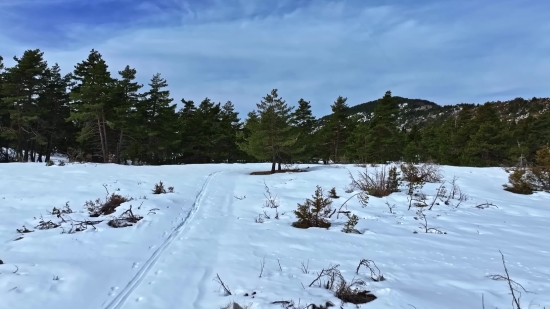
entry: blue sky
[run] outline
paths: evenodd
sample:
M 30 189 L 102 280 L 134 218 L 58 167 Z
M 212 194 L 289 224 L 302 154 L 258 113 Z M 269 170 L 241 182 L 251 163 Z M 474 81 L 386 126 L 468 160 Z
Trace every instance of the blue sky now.
M 10 59 L 28 49 L 41 48 L 50 64 L 58 62 L 67 73 L 94 48 L 102 53 L 113 73 L 129 65 L 137 69 L 140 82 L 145 83 L 158 71 L 167 79 L 176 102 L 183 98 L 199 102 L 206 97 L 222 102 L 232 100 L 243 115 L 253 109 L 258 101 L 273 88 L 278 88 L 281 95 L 292 105 L 301 97 L 311 101 L 315 115 L 329 114 L 331 103 L 341 94 L 352 105 L 378 98 L 388 89 L 398 96 L 427 99 L 440 104 L 450 104 L 463 102 L 480 103 L 490 100 L 505 100 L 520 96 L 528 98 L 550 96 L 550 0 L 447 0 L 443 1 L 423 0 L 368 1 L 364 0 L 331 1 L 319 0 L 93 0 L 0 0 L 0 53 L 10 66 Z

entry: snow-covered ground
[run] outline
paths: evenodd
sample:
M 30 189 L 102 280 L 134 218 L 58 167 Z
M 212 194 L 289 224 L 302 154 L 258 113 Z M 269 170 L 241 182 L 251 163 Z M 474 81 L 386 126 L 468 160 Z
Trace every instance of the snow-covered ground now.
M 377 299 L 361 306 L 365 308 L 392 308 L 447 309 L 482 308 L 482 294 L 487 308 L 512 308 L 512 299 L 507 282 L 490 279 L 487 275 L 505 275 L 499 250 L 504 254 L 510 277 L 527 289 L 521 293 L 522 308 L 550 308 L 550 194 L 539 193 L 529 196 L 514 195 L 501 189 L 508 175 L 499 168 L 467 168 L 443 167 L 446 180 L 458 177 L 457 183 L 470 198 L 457 208 L 458 201 L 434 206 L 431 211 L 425 210 L 429 225 L 447 234 L 425 233 L 414 209 L 408 210 L 405 190 L 385 198 L 371 197 L 366 208 L 354 197 L 343 207 L 360 217 L 357 228 L 362 234 L 342 233 L 344 217 L 333 218 L 330 230 L 315 228 L 305 230 L 292 227 L 296 206 L 312 196 L 317 184 L 326 191 L 334 187 L 341 197 L 332 203 L 337 208 L 352 194 L 343 191 L 350 184 L 348 170 L 355 174 L 363 169 L 351 166 L 311 166 L 306 172 L 258 176 L 248 175 L 253 171 L 269 169 L 267 164 L 186 165 L 180 166 L 143 167 L 87 164 L 68 164 L 63 166 L 11 163 L 0 165 L 0 277 L 0 308 L 85 309 L 134 309 L 219 308 L 233 301 L 252 308 L 282 308 L 273 301 L 292 300 L 298 305 L 334 303 L 338 309 L 341 304 L 332 291 L 310 284 L 321 270 L 337 263 L 345 280 L 363 279 Z M 135 198 L 119 206 L 115 214 L 97 218 L 89 218 L 83 205 L 87 201 L 106 197 L 106 191 Z M 79 232 L 69 233 L 78 226 L 78 221 L 108 219 L 123 213 L 131 206 L 135 214 L 145 217 L 132 227 L 112 228 L 104 221 Z M 58 223 L 62 219 L 48 213 L 55 207 L 64 208 L 67 202 L 74 213 L 61 215 L 66 222 L 57 228 L 42 230 L 35 228 L 41 219 Z M 355 274 L 360 259 L 374 260 L 386 280 L 378 282 L 370 280 L 370 272 L 363 267 Z M 274 219 L 275 209 L 265 208 L 264 181 L 279 203 L 280 219 Z M 160 181 L 174 188 L 174 193 L 154 195 L 151 190 Z M 427 184 L 423 190 L 429 196 L 434 194 L 439 184 Z M 218 274 L 233 295 L 226 295 L 215 278 Z M 487 202 L 499 206 L 481 209 L 474 206 Z M 257 218 L 265 212 L 272 217 L 259 224 Z M 33 232 L 17 233 L 24 226 Z M 396 206 L 391 214 L 386 203 Z M 344 308 L 355 308 L 351 303 Z

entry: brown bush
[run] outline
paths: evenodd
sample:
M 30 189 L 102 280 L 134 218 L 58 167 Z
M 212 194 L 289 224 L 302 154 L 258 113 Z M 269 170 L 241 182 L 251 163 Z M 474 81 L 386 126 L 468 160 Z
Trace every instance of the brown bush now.
M 374 173 L 370 174 L 367 167 L 364 172 L 360 172 L 357 179 L 350 174 L 350 177 L 352 181 L 351 185 L 359 190 L 376 197 L 383 197 L 399 191 L 399 176 L 396 167 L 387 168 L 374 168 Z
M 125 197 L 115 193 L 112 193 L 106 197 L 103 201 L 99 198 L 94 201 L 91 200 L 86 202 L 85 205 L 89 213 L 90 217 L 98 217 L 102 215 L 107 215 L 111 214 L 115 212 L 117 207 L 126 202 L 133 200 L 133 198 L 129 197 Z
M 440 182 L 442 179 L 441 169 L 438 165 L 430 163 L 424 163 L 418 166 L 412 163 L 407 163 L 400 166 L 402 180 L 412 183 L 433 183 Z

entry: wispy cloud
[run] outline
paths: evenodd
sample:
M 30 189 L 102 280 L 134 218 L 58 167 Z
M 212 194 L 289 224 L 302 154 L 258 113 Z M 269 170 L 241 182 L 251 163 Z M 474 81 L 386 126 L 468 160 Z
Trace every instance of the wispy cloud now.
M 550 2 L 531 0 L 474 1 L 470 0 L 367 1 L 281 0 L 266 1 L 254 0 L 152 0 L 139 2 L 126 0 L 77 1 L 69 0 L 0 0 L 0 29 L 0 53 L 6 58 L 21 54 L 26 48 L 42 48 L 49 62 L 59 62 L 68 72 L 94 48 L 101 51 L 114 73 L 128 64 L 136 68 L 144 84 L 157 71 L 167 78 L 174 98 L 178 101 L 183 97 L 199 101 L 207 96 L 217 101 L 232 100 L 243 113 L 253 109 L 256 102 L 272 88 L 278 88 L 286 101 L 295 102 L 301 97 L 312 101 L 316 115 L 329 113 L 329 106 L 338 95 L 347 96 L 351 105 L 380 97 L 387 89 L 400 96 L 429 99 L 442 104 L 507 99 L 515 97 L 548 96 L 548 81 L 550 77 L 550 22 L 545 12 L 550 11 Z

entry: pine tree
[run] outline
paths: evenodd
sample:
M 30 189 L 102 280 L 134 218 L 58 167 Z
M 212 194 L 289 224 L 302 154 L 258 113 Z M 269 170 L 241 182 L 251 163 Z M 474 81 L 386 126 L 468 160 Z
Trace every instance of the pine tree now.
M 403 156 L 404 160 L 408 162 L 419 163 L 421 157 L 422 149 L 421 140 L 422 142 L 422 136 L 419 127 L 415 123 L 411 129 L 406 135 L 406 145 L 403 151 Z
M 220 154 L 220 158 L 229 163 L 234 162 L 237 158 L 239 150 L 237 144 L 237 135 L 240 129 L 241 125 L 240 120 L 238 116 L 238 112 L 235 111 L 235 106 L 231 101 L 227 101 L 221 108 L 221 113 L 220 132 L 218 132 L 222 135 L 219 140 L 218 147 Z
M 312 113 L 310 102 L 301 98 L 298 102 L 298 107 L 291 115 L 291 123 L 297 136 L 296 149 L 302 150 L 293 157 L 298 160 L 306 160 L 308 161 L 312 158 L 315 146 L 313 135 L 315 123 L 315 118 Z
M 399 144 L 399 132 L 397 128 L 396 117 L 399 111 L 397 105 L 393 99 L 390 91 L 387 91 L 382 99 L 380 99 L 374 111 L 374 115 L 370 122 L 370 133 L 369 137 L 367 159 L 372 162 L 385 163 L 385 161 L 392 161 L 400 159 L 401 151 Z
M 43 58 L 43 53 L 38 49 L 33 50 L 26 50 L 21 58 L 15 57 L 13 58 L 16 62 L 15 66 L 6 69 L 4 76 L 3 92 L 6 95 L 2 98 L 3 104 L 10 116 L 11 128 L 2 134 L 6 138 L 11 139 L 16 141 L 16 154 L 19 161 L 26 162 L 29 160 L 29 155 L 34 162 L 35 156 L 35 150 L 38 144 L 44 140 L 39 128 L 40 110 L 37 106 L 37 102 L 40 95 L 44 90 L 46 83 L 46 77 L 47 63 Z
M 182 163 L 194 163 L 198 162 L 195 149 L 199 146 L 201 142 L 199 136 L 200 132 L 199 131 L 198 125 L 195 124 L 196 120 L 195 114 L 197 109 L 193 100 L 180 99 L 184 106 L 178 111 L 177 115 L 178 119 L 177 123 L 178 134 L 177 132 L 178 140 L 178 149 L 179 157 L 178 161 Z
M 222 129 L 220 124 L 222 115 L 221 114 L 221 110 L 220 103 L 214 103 L 209 98 L 205 98 L 199 105 L 194 115 L 194 121 L 193 123 L 197 131 L 197 137 L 200 142 L 196 144 L 195 151 L 195 155 L 201 158 L 201 163 L 210 163 L 218 159 L 219 160 L 220 155 L 219 153 L 220 149 L 218 148 L 222 138 Z
M 169 87 L 167 82 L 158 72 L 152 78 L 149 84 L 150 88 L 145 94 L 146 99 L 139 101 L 136 111 L 142 118 L 141 131 L 145 137 L 144 144 L 144 159 L 153 164 L 159 164 L 167 161 L 171 158 L 170 151 L 176 143 L 176 126 L 177 115 L 175 111 L 176 104 L 172 104 L 173 99 L 170 96 L 170 92 L 164 88 Z
M 3 58 L 0 54 L 0 163 L 5 162 L 9 162 L 9 144 L 8 140 L 3 133 L 5 129 L 10 127 L 9 116 L 6 106 L 3 99 L 4 95 L 4 67 Z
M 121 79 L 116 81 L 116 104 L 114 107 L 114 119 L 112 122 L 113 126 L 118 132 L 118 137 L 116 145 L 115 160 L 119 164 L 123 156 L 127 158 L 132 158 L 138 155 L 139 151 L 139 146 L 137 140 L 139 140 L 139 133 L 135 129 L 139 124 L 139 115 L 137 112 L 137 106 L 144 96 L 138 91 L 144 86 L 135 82 L 137 71 L 128 65 L 123 70 L 118 72 Z M 126 145 L 129 136 L 131 141 L 131 145 Z
M 277 89 L 273 89 L 270 94 L 266 95 L 263 99 L 257 106 L 257 110 L 249 113 L 249 118 L 244 127 L 249 131 L 249 136 L 241 135 L 243 141 L 239 143 L 240 149 L 260 160 L 271 160 L 272 164 L 271 173 L 275 173 L 277 162 L 281 170 L 281 163 L 285 155 L 292 154 L 297 137 L 292 130 L 290 123 L 291 113 L 293 108 L 288 106 L 286 102 L 278 95 Z
M 68 89 L 71 83 L 71 78 L 70 74 L 62 76 L 60 66 L 56 63 L 46 71 L 46 85 L 45 90 L 39 98 L 39 107 L 41 111 L 41 127 L 45 140 L 42 144 L 38 157 L 40 158 L 44 152 L 46 162 L 50 161 L 50 157 L 55 144 L 58 152 L 66 152 L 68 147 L 66 140 L 72 140 L 72 133 L 74 129 L 71 122 L 66 122 L 66 119 L 70 117 L 70 112 L 69 105 L 70 101 Z M 58 148 L 63 147 L 63 149 Z
M 350 108 L 347 104 L 347 98 L 339 96 L 331 106 L 332 113 L 329 118 L 328 122 L 324 131 L 328 140 L 328 144 L 330 148 L 330 155 L 333 159 L 334 162 L 340 162 L 341 154 L 340 152 L 343 150 L 350 131 L 350 122 L 348 118 L 347 112 Z
M 346 147 L 346 153 L 349 158 L 354 161 L 362 163 L 367 163 L 366 155 L 368 152 L 368 138 L 370 130 L 367 122 L 360 120 L 360 116 L 356 116 L 350 121 L 357 124 L 351 129 L 351 133 L 347 142 Z
M 84 146 L 90 146 L 99 148 L 99 153 L 95 152 L 92 147 L 92 154 L 100 158 L 102 162 L 111 162 L 111 158 L 112 152 L 109 146 L 109 138 L 108 125 L 110 113 L 109 107 L 116 83 L 109 73 L 107 65 L 98 51 L 92 49 L 87 59 L 77 64 L 72 75 L 75 82 L 75 86 L 70 94 L 72 101 L 73 99 L 70 121 L 74 121 L 80 126 L 81 130 L 78 135 L 77 140 Z
M 503 162 L 507 155 L 508 147 L 507 139 L 511 137 L 499 117 L 496 110 L 492 104 L 484 104 L 476 109 L 475 117 L 471 121 L 471 128 L 475 128 L 475 130 L 466 146 L 464 150 L 463 163 L 470 166 L 497 166 Z

